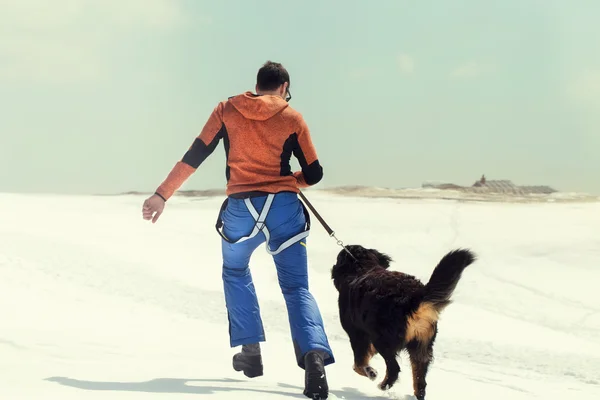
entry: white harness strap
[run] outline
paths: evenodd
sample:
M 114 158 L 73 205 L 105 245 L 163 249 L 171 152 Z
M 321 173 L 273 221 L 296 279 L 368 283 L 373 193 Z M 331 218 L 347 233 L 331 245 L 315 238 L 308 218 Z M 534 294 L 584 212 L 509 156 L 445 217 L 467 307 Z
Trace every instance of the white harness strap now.
M 254 207 L 249 198 L 244 199 L 246 206 L 256 222 L 254 229 L 249 236 L 240 238 L 236 243 L 244 241 L 254 237 L 261 231 L 265 234 L 266 240 L 266 251 L 272 255 L 276 255 L 302 239 L 307 237 L 309 235 L 309 231 L 307 230 L 300 233 L 287 240 L 283 243 L 275 250 L 271 250 L 269 244 L 270 238 L 270 234 L 266 226 L 265 221 L 273 201 L 274 195 L 269 193 L 266 200 L 260 215 Z
M 256 236 L 263 228 L 266 229 L 265 225 L 265 221 L 269 210 L 273 200 L 273 196 L 269 195 L 266 200 L 262 211 L 260 215 L 257 213 L 249 199 L 245 199 L 245 203 L 252 215 L 256 222 L 256 223 L 250 235 L 240 238 L 236 243 L 242 242 L 250 239 Z

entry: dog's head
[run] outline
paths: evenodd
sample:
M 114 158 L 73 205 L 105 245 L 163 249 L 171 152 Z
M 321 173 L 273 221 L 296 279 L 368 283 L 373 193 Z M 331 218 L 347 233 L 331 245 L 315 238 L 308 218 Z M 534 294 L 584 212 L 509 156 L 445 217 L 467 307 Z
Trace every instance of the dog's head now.
M 387 269 L 392 261 L 391 257 L 374 249 L 368 249 L 359 245 L 346 245 L 348 252 L 343 249 L 338 253 L 336 263 L 331 270 L 331 276 L 335 287 L 339 290 L 341 282 L 348 278 L 354 278 L 376 268 L 382 268 Z

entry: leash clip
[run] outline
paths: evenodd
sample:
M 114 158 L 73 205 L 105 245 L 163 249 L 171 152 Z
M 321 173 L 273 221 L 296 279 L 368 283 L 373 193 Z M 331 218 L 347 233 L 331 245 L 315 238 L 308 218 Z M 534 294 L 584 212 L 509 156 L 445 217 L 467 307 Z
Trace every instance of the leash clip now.
M 336 240 L 338 245 L 342 247 L 355 261 L 358 261 L 355 257 L 345 246 L 342 241 L 335 236 L 335 232 L 332 231 L 330 235 L 330 237 L 332 237 Z

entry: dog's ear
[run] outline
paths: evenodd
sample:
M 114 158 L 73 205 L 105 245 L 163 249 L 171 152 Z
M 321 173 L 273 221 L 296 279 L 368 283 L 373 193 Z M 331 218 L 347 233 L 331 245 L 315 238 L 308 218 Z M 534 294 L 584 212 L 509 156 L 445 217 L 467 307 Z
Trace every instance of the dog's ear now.
M 340 283 L 344 280 L 346 275 L 350 272 L 348 268 L 351 268 L 351 264 L 343 263 L 337 263 L 332 266 L 331 271 L 331 279 L 333 282 L 334 287 L 338 290 L 340 289 Z
M 331 271 L 331 275 L 330 277 L 333 283 L 334 287 L 338 290 L 339 290 L 339 268 L 337 264 L 333 265 L 330 271 Z
M 388 255 L 384 253 L 378 252 L 380 251 L 375 251 L 375 253 L 377 257 L 379 265 L 386 269 L 390 268 L 390 263 L 394 260 Z

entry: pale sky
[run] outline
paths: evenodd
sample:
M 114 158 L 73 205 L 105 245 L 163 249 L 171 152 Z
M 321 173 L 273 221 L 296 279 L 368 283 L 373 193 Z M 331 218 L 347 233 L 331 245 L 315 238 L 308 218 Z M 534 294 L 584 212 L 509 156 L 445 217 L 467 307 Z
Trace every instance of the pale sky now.
M 254 88 L 257 69 L 267 60 L 281 61 L 291 74 L 292 105 L 305 116 L 325 172 L 320 188 L 342 185 L 371 185 L 397 188 L 418 187 L 426 180 L 470 185 L 484 173 L 488 179 L 510 179 L 522 185 L 548 184 L 562 191 L 600 192 L 600 0 L 408 1 L 339 1 L 64 0 L 0 0 L 0 192 L 113 193 L 132 190 L 153 191 L 187 150 L 218 101 Z M 182 189 L 225 188 L 225 158 L 222 143 Z

